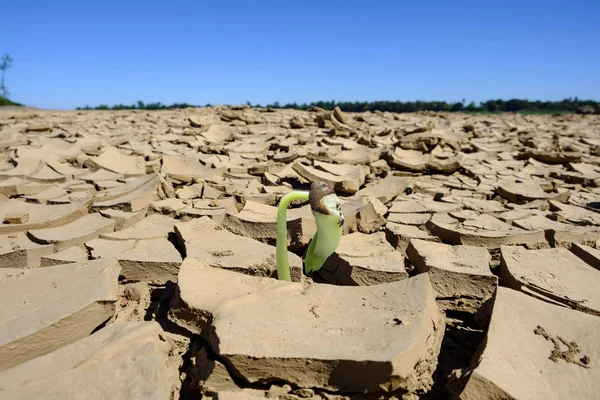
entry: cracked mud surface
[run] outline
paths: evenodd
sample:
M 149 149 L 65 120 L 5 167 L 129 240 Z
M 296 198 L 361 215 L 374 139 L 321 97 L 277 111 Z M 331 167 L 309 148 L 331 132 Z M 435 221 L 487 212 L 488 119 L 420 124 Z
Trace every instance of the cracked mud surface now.
M 45 398 L 244 399 L 392 399 L 529 399 L 594 398 L 600 387 L 600 308 L 600 116 L 474 115 L 434 113 L 403 114 L 252 109 L 246 106 L 159 111 L 52 111 L 0 108 L 0 337 L 0 396 L 15 399 Z M 292 190 L 307 190 L 312 181 L 324 181 L 336 188 L 346 220 L 340 245 L 321 270 L 304 277 L 301 260 L 316 228 L 308 202 L 295 202 L 286 215 L 292 283 L 278 282 L 275 261 L 276 207 L 281 197 Z

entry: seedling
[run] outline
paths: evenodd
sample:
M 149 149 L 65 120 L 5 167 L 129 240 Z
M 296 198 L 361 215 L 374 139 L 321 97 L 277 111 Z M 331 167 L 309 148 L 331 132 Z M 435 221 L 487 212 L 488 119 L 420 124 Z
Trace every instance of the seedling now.
M 325 261 L 336 249 L 340 242 L 344 220 L 339 199 L 332 188 L 324 182 L 313 182 L 309 192 L 294 191 L 287 194 L 282 198 L 278 207 L 277 219 L 276 255 L 278 278 L 280 280 L 291 281 L 287 245 L 287 209 L 294 200 L 308 200 L 317 226 L 317 230 L 310 243 L 305 260 L 305 270 L 306 274 L 320 269 Z

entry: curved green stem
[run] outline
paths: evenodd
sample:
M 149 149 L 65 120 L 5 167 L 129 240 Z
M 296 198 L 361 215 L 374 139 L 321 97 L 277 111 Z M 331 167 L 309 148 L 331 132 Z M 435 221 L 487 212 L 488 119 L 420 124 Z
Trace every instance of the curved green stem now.
M 278 206 L 277 217 L 276 253 L 276 258 L 278 278 L 280 280 L 291 281 L 287 244 L 287 209 L 291 203 L 296 200 L 308 200 L 309 196 L 308 192 L 293 191 L 285 195 L 281 200 Z

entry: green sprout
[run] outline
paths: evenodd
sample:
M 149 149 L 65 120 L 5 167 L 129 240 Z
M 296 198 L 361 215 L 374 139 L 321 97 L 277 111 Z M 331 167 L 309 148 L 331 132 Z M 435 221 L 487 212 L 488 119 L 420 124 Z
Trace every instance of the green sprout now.
M 332 188 L 324 182 L 313 182 L 309 192 L 294 191 L 287 194 L 282 198 L 278 207 L 277 219 L 276 255 L 278 278 L 280 280 L 291 281 L 287 245 L 287 209 L 294 200 L 309 200 L 311 210 L 316 222 L 317 229 L 310 243 L 305 260 L 305 270 L 306 274 L 320 269 L 328 257 L 335 251 L 341 240 L 344 219 L 339 199 Z

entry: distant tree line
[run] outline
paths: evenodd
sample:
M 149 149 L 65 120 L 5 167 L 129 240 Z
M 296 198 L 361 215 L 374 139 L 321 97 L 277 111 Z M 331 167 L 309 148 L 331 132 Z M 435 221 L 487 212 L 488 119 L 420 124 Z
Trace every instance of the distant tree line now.
M 87 105 L 84 107 L 77 107 L 76 110 L 153 110 L 174 109 L 193 108 L 202 106 L 187 104 L 189 103 L 174 103 L 170 105 L 163 104 L 160 102 L 145 103 L 142 101 L 137 101 L 137 103 L 129 105 L 123 104 L 119 104 L 110 106 L 103 104 L 93 107 Z M 207 104 L 206 107 L 210 107 L 210 104 Z
M 481 112 L 488 113 L 511 112 L 534 113 L 570 113 L 574 112 L 587 113 L 600 113 L 600 102 L 589 100 L 581 100 L 576 97 L 557 101 L 532 101 L 520 99 L 501 100 L 503 99 L 490 100 L 477 104 L 473 101 L 467 104 L 464 100 L 460 102 L 450 103 L 443 101 L 413 101 L 409 102 L 391 101 L 351 102 L 321 101 L 306 104 L 289 103 L 281 106 L 278 101 L 264 106 L 268 108 L 279 109 L 291 109 L 306 110 L 314 106 L 325 109 L 331 110 L 337 106 L 343 111 L 352 112 L 380 111 L 385 112 L 404 113 L 422 111 L 451 112 Z M 145 104 L 142 100 L 132 105 L 117 104 L 111 107 L 107 105 L 78 107 L 77 110 L 151 110 L 174 109 L 194 107 L 203 107 L 184 103 L 176 103 L 168 105 L 157 102 Z M 259 104 L 253 104 L 247 101 L 246 105 L 254 107 L 263 107 Z

